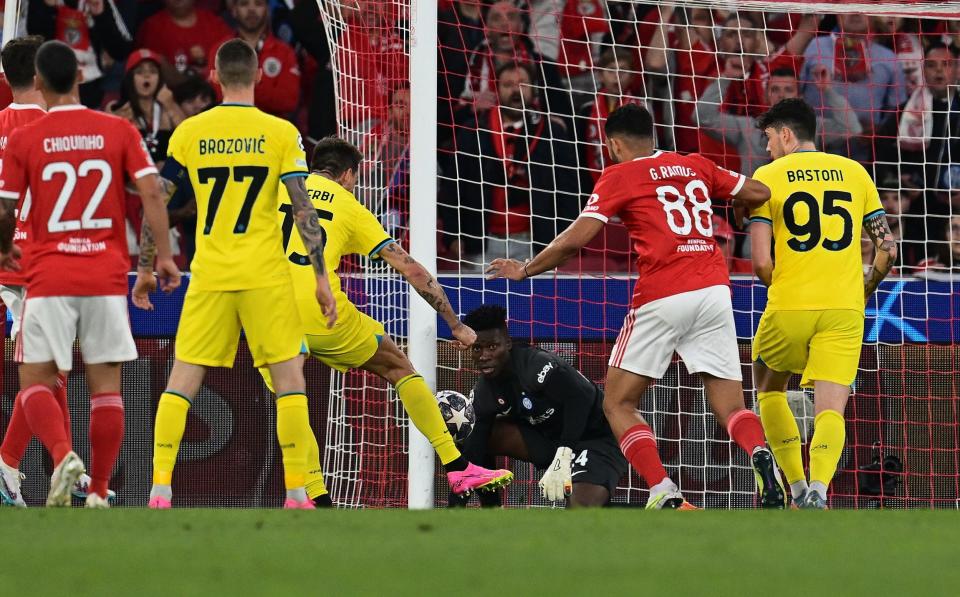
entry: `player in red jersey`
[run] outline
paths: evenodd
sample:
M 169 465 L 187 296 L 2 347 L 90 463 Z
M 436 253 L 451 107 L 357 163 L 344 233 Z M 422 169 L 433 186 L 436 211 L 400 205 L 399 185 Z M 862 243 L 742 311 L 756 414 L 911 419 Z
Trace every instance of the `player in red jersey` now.
M 657 452 L 654 433 L 637 410 L 645 390 L 666 372 L 675 351 L 679 353 L 691 373 L 699 373 L 716 419 L 751 457 L 765 507 L 784 507 L 784 493 L 757 414 L 745 408 L 738 348 L 726 263 L 713 235 L 712 199 L 732 198 L 747 205 L 761 205 L 770 198 L 770 190 L 761 183 L 722 168 L 698 154 L 686 156 L 654 150 L 652 117 L 642 106 L 628 104 L 612 112 L 605 122 L 606 144 L 615 165 L 605 168 L 579 219 L 528 263 L 498 259 L 486 271 L 493 277 L 521 280 L 558 267 L 580 251 L 613 216 L 619 216 L 629 232 L 637 258 L 638 276 L 631 307 L 610 358 L 605 387 L 604 411 L 625 455 L 651 488 L 647 508 L 692 509 L 666 472 Z
M 30 196 L 21 224 L 29 238 L 28 290 L 17 345 L 21 391 L 17 396 L 30 429 L 50 453 L 55 466 L 47 506 L 69 506 L 71 488 L 85 470 L 65 430 L 64 416 L 54 394 L 58 372 L 71 370 L 74 339 L 79 340 L 91 396 L 90 429 L 92 480 L 86 506 L 108 508 L 107 487 L 123 436 L 123 404 L 121 396 L 121 364 L 138 356 L 129 325 L 126 299 L 129 262 L 125 232 L 125 174 L 133 183 L 142 197 L 146 217 L 157 234 L 162 258 L 156 263 L 168 291 L 179 285 L 179 273 L 171 258 L 167 237 L 168 223 L 157 171 L 136 129 L 123 119 L 84 108 L 78 100 L 79 68 L 73 49 L 59 41 L 45 42 L 36 53 L 37 84 L 49 109 L 48 114 L 17 130 L 8 138 L 0 181 L 0 198 L 6 201 L 0 221 L 0 251 L 3 267 L 19 269 L 13 239 L 16 220 L 12 204 Z

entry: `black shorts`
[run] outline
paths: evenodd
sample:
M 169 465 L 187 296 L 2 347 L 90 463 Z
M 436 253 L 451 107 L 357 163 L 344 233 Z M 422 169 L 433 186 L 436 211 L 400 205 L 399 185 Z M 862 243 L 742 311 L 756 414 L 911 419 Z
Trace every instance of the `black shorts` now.
M 627 473 L 628 464 L 612 434 L 607 437 L 603 437 L 579 440 L 573 447 L 572 478 L 573 484 L 584 483 L 599 485 L 607 488 L 611 497 L 623 476 Z M 559 445 L 555 442 L 547 438 L 532 426 L 523 424 L 517 424 L 533 464 L 538 468 L 546 468 L 552 463 Z

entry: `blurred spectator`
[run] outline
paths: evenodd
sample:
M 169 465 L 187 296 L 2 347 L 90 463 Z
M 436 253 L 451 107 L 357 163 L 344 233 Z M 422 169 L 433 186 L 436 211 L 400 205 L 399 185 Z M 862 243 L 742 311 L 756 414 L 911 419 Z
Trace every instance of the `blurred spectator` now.
M 697 105 L 697 110 L 701 129 L 715 138 L 727 140 L 735 145 L 740 156 L 741 171 L 749 176 L 759 167 L 769 162 L 766 137 L 757 127 L 753 117 L 732 115 L 722 110 L 722 99 L 731 81 L 739 80 L 742 74 L 737 60 L 727 60 L 726 69 L 716 81 L 707 88 Z M 847 100 L 831 88 L 826 75 L 816 78 L 817 85 L 821 86 L 829 109 L 822 112 L 818 121 L 819 137 L 825 141 L 818 144 L 826 151 L 843 154 L 848 136 L 859 135 L 862 130 L 858 120 L 851 114 Z M 766 91 L 765 104 L 771 106 L 784 99 L 799 97 L 799 84 L 793 69 L 779 69 L 770 74 L 766 81 Z
M 291 14 L 290 24 L 301 47 L 306 52 L 304 73 L 308 80 L 304 98 L 307 104 L 307 136 L 314 140 L 337 134 L 337 104 L 335 97 L 331 54 L 324 26 L 321 20 L 318 3 L 310 0 L 303 0 L 296 3 Z M 315 72 L 310 65 L 315 65 Z
M 918 267 L 917 276 L 935 280 L 956 280 L 960 273 L 960 215 L 952 215 L 949 220 L 945 242 L 938 242 L 933 257 L 927 259 L 920 263 Z
M 456 186 L 444 191 L 452 200 L 447 203 L 441 201 L 440 213 L 450 258 L 461 258 L 478 266 L 498 257 L 527 258 L 550 242 L 576 218 L 580 209 L 580 197 L 574 145 L 563 121 L 528 108 L 538 104 L 539 89 L 530 63 L 514 63 L 501 66 L 497 73 L 499 106 L 478 114 L 480 129 L 461 129 L 457 137 Z
M 132 38 L 114 3 L 109 0 L 32 0 L 27 7 L 27 26 L 30 33 L 61 41 L 69 45 L 75 52 L 82 75 L 82 82 L 79 87 L 81 103 L 95 109 L 100 109 L 104 94 L 102 83 L 104 65 L 102 56 L 118 62 L 124 60 L 130 52 Z
M 877 126 L 907 99 L 905 77 L 894 52 L 872 40 L 868 35 L 868 17 L 861 13 L 847 13 L 838 16 L 839 30 L 833 34 L 818 37 L 810 43 L 804 54 L 805 60 L 800 78 L 805 84 L 804 97 L 814 108 L 829 109 L 822 85 L 815 84 L 816 75 L 824 66 L 832 81 L 832 88 L 845 97 L 860 120 L 865 135 L 872 136 Z M 859 159 L 873 159 L 868 147 L 863 146 L 856 153 Z
M 163 59 L 157 53 L 144 49 L 132 52 L 126 62 L 125 73 L 120 100 L 106 107 L 107 111 L 126 119 L 137 127 L 152 158 L 160 168 L 167 155 L 167 147 L 174 128 L 186 117 L 169 89 L 165 85 L 161 69 Z
M 724 256 L 730 274 L 752 274 L 753 272 L 751 259 L 746 259 L 735 257 L 735 245 L 736 245 L 733 227 L 726 220 L 719 216 L 712 216 L 713 230 L 713 234 L 720 250 Z
M 452 126 L 455 120 L 455 112 L 465 85 L 468 71 L 467 62 L 467 53 L 482 43 L 485 37 L 482 16 L 485 3 L 481 0 L 455 0 L 449 9 L 441 9 L 438 15 L 438 43 L 439 47 L 438 66 L 438 146 L 449 147 L 452 143 L 454 131 Z
M 410 92 L 408 85 L 400 85 L 393 91 L 386 119 L 376 125 L 364 138 L 365 143 L 360 148 L 364 156 L 360 178 L 363 189 L 373 189 L 375 194 L 365 201 L 368 208 L 379 214 L 387 214 L 382 218 L 386 231 L 404 245 L 403 233 L 409 212 L 408 198 L 409 184 L 409 148 Z
M 244 40 L 256 50 L 262 75 L 255 89 L 255 104 L 260 110 L 276 116 L 287 117 L 296 109 L 299 102 L 300 82 L 300 71 L 296 54 L 290 46 L 272 34 L 269 21 L 269 10 L 268 0 L 233 0 L 231 11 L 237 30 L 235 36 Z M 217 47 L 233 35 L 218 41 Z
M 523 19 L 519 8 L 509 1 L 494 2 L 488 9 L 484 20 L 485 39 L 468 54 L 467 65 L 467 78 L 461 96 L 461 107 L 457 120 L 462 123 L 472 120 L 474 114 L 491 110 L 497 103 L 497 91 L 496 72 L 505 65 L 517 62 L 530 65 L 531 70 L 547 89 L 544 97 L 546 104 L 538 104 L 538 107 L 557 117 L 571 116 L 573 112 L 570 93 L 562 83 L 554 65 L 545 61 L 534 50 L 529 38 L 525 33 Z
M 957 51 L 937 42 L 927 49 L 923 65 L 923 83 L 898 110 L 896 117 L 889 118 L 878 132 L 880 148 L 880 159 L 884 162 L 899 162 L 900 172 L 914 172 L 921 176 L 922 187 L 937 188 L 942 178 L 942 171 L 947 165 L 960 161 L 960 121 L 957 117 L 958 99 L 955 87 L 958 81 Z
M 583 156 L 581 164 L 587 171 L 590 180 L 583 190 L 591 189 L 609 160 L 603 132 L 603 127 L 609 113 L 622 105 L 629 103 L 645 104 L 642 99 L 630 95 L 630 91 L 633 87 L 635 76 L 632 53 L 625 49 L 617 48 L 603 54 L 597 64 L 597 80 L 599 88 L 595 98 L 585 104 L 578 112 L 577 125 L 577 137 Z
M 197 76 L 189 76 L 172 89 L 174 98 L 186 117 L 190 117 L 200 113 L 213 106 L 216 101 L 216 93 L 213 87 L 208 81 Z
M 216 15 L 208 11 L 196 8 L 194 0 L 164 0 L 165 9 L 147 18 L 141 25 L 136 35 L 135 47 L 151 49 L 161 55 L 181 73 L 192 70 L 202 75 L 206 74 L 212 66 L 218 42 L 232 35 L 232 30 Z
M 870 29 L 876 41 L 890 49 L 896 54 L 898 63 L 903 71 L 907 88 L 907 95 L 911 94 L 916 88 L 922 84 L 922 66 L 924 59 L 924 47 L 919 36 L 912 32 L 907 32 L 908 21 L 902 17 L 886 16 L 872 16 L 870 22 Z M 915 25 L 915 21 L 910 21 L 911 25 Z
M 595 92 L 594 79 L 592 70 L 602 48 L 600 42 L 612 32 L 606 11 L 606 2 L 601 0 L 549 0 L 531 3 L 531 17 L 538 5 L 553 4 L 556 11 L 553 22 L 559 22 L 559 29 L 555 38 L 549 37 L 554 35 L 552 28 L 543 28 L 544 19 L 531 21 L 531 35 L 538 52 L 544 53 L 541 48 L 547 47 L 550 53 L 558 38 L 559 42 L 559 54 L 555 59 L 561 66 L 572 88 L 591 93 Z M 548 59 L 555 60 L 548 54 L 544 54 Z

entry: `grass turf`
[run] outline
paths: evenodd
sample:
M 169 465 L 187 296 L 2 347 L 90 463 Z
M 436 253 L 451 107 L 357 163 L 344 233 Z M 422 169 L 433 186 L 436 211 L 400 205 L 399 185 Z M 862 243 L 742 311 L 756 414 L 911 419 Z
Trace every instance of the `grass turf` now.
M 0 572 L 0 585 L 4 595 L 321 595 L 447 595 L 497 594 L 520 595 L 602 595 L 623 592 L 634 595 L 846 595 L 956 595 L 960 590 L 957 542 L 960 520 L 956 512 L 934 511 L 725 512 L 645 512 L 641 510 L 547 511 L 383 511 L 177 510 L 157 512 L 137 508 L 102 511 L 30 509 L 26 510 L 0 509 L 0 522 L 7 550 Z

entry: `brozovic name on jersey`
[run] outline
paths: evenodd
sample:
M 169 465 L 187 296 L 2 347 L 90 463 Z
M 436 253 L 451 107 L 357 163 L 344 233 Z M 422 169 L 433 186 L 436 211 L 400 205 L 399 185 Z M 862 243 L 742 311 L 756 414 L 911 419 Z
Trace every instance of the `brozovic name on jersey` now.
M 229 138 L 225 139 L 199 139 L 199 151 L 200 155 L 214 154 L 221 154 L 228 155 L 244 153 L 249 154 L 255 153 L 260 154 L 265 154 L 265 136 L 257 137 Z

